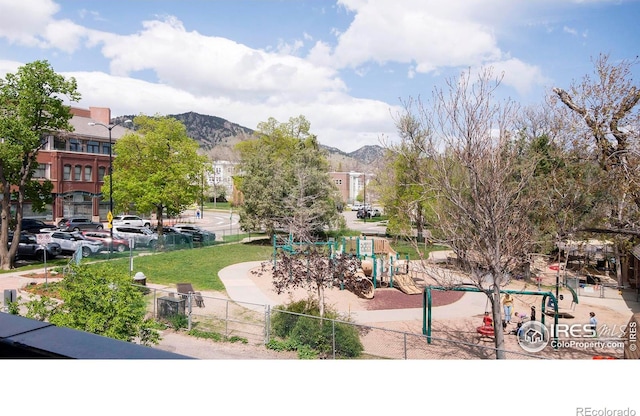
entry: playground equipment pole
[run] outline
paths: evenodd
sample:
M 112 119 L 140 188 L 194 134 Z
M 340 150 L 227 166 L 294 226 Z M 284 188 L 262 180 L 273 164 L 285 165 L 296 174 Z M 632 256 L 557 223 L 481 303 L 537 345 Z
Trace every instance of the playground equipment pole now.
M 423 335 L 426 335 L 428 344 L 431 344 L 431 290 L 473 292 L 486 293 L 486 292 L 475 287 L 460 287 L 460 286 L 448 288 L 440 286 L 427 286 L 423 293 Z M 509 290 L 500 290 L 500 293 L 542 296 L 541 313 L 541 322 L 544 326 L 545 320 L 545 310 L 546 298 L 549 297 L 553 300 L 554 308 L 554 330 L 552 331 L 554 340 L 553 344 L 555 349 L 558 350 L 558 337 L 556 328 L 558 324 L 558 304 L 557 299 L 552 292 L 527 291 Z

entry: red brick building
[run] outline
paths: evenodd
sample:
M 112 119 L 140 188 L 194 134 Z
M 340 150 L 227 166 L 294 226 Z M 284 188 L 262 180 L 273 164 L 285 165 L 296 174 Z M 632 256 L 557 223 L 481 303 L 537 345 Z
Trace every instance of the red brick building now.
M 53 184 L 53 203 L 45 213 L 33 213 L 30 204 L 25 204 L 24 217 L 38 217 L 51 221 L 56 221 L 60 218 L 68 216 L 85 216 L 97 221 L 105 222 L 109 207 L 109 195 L 103 195 L 101 190 L 105 175 L 108 175 L 110 161 L 109 152 L 111 144 L 109 140 L 109 129 L 105 126 L 110 126 L 111 113 L 109 108 L 93 107 L 85 109 L 71 107 L 73 118 L 69 121 L 74 128 L 74 132 L 62 132 L 49 135 L 43 148 L 39 151 L 38 158 L 39 166 L 33 178 L 48 178 Z M 114 142 L 128 131 L 119 124 L 111 129 L 111 141 Z M 97 124 L 93 126 L 89 123 L 102 123 L 104 126 Z M 114 188 L 118 185 L 114 182 Z

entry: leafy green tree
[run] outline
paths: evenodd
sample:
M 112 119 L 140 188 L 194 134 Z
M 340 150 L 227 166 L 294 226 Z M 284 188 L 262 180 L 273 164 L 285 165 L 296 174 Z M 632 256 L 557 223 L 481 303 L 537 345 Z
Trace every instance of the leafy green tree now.
M 0 82 L 0 136 L 2 140 L 0 144 L 0 187 L 2 193 L 0 235 L 0 264 L 3 270 L 14 268 L 14 260 L 17 249 L 25 200 L 31 202 L 33 210 L 37 212 L 44 210 L 45 205 L 52 202 L 52 184 L 48 181 L 39 182 L 32 179 L 34 172 L 38 166 L 37 157 L 39 151 L 47 142 L 42 138 L 49 134 L 60 131 L 73 131 L 69 121 L 72 117 L 69 107 L 64 102 L 65 98 L 73 103 L 80 100 L 75 78 L 67 79 L 56 73 L 47 61 L 34 61 L 19 68 L 16 73 L 9 73 Z M 10 223 L 15 224 L 16 230 L 10 249 L 8 249 L 8 234 Z M 15 212 L 12 216 L 12 206 Z
M 106 264 L 99 267 L 74 266 L 71 272 L 62 283 L 60 293 L 62 303 L 52 310 L 48 320 L 53 324 L 80 330 L 129 342 L 139 338 L 144 345 L 155 344 L 159 341 L 159 334 L 153 329 L 154 325 L 153 321 L 146 318 L 146 303 L 144 295 L 140 289 L 132 284 L 131 278 L 126 273 L 120 272 Z
M 428 144 L 429 132 L 415 115 L 406 112 L 397 117 L 396 124 L 400 138 L 400 143 L 387 146 L 385 159 L 387 161 L 377 176 L 377 185 L 385 211 L 389 218 L 387 231 L 391 234 L 413 238 L 413 230 L 416 230 L 417 242 L 423 242 L 425 230 L 430 216 L 432 217 L 431 205 L 433 201 L 425 191 L 425 173 L 428 169 L 429 160 L 426 156 L 426 151 Z M 408 102 L 405 107 L 411 108 L 412 103 Z
M 133 208 L 137 211 L 143 213 L 155 212 L 158 223 L 158 231 L 161 236 L 164 213 L 170 216 L 178 214 L 195 202 L 200 200 L 202 191 L 202 176 L 210 167 L 205 156 L 198 153 L 198 143 L 187 136 L 186 128 L 180 121 L 167 117 L 152 117 L 140 115 L 133 120 L 137 132 L 127 134 L 119 139 L 114 145 L 115 153 L 113 179 L 115 185 L 113 192 L 116 209 L 127 212 Z M 109 193 L 109 180 L 104 180 L 103 193 Z
M 273 118 L 258 125 L 257 139 L 238 143 L 237 148 L 241 155 L 240 170 L 243 176 L 236 182 L 243 195 L 243 201 L 240 213 L 240 223 L 243 229 L 248 230 L 264 229 L 270 234 L 274 234 L 276 229 L 285 229 L 302 239 L 329 226 L 340 226 L 340 218 L 335 205 L 341 200 L 337 190 L 329 175 L 329 165 L 324 152 L 320 149 L 316 137 L 309 132 L 310 124 L 303 116 L 291 119 L 286 123 L 280 123 Z

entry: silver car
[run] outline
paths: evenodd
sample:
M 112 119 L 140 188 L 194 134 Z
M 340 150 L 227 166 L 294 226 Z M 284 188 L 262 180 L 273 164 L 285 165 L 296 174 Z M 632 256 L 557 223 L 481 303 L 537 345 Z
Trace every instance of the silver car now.
M 156 248 L 158 240 L 158 234 L 146 227 L 132 226 L 113 226 L 113 233 L 117 235 L 121 238 L 134 241 L 134 246 L 143 246 L 152 249 Z
M 82 234 L 76 232 L 55 231 L 47 233 L 51 235 L 51 241 L 59 244 L 63 253 L 69 254 L 73 254 L 81 247 L 83 257 L 87 257 L 91 255 L 96 254 L 103 250 L 104 246 L 99 242 L 85 238 Z

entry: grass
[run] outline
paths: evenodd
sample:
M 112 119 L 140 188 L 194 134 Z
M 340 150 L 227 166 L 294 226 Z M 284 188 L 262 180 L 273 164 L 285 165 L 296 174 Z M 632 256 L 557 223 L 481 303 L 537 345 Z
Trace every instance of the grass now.
M 396 242 L 391 242 L 392 248 L 404 259 L 407 254 L 410 260 L 417 260 L 421 259 L 416 250 L 408 241 L 404 240 L 399 240 Z M 449 247 L 438 245 L 432 245 L 424 243 L 419 246 L 422 253 L 425 258 L 427 258 L 430 252 L 436 251 L 449 250 Z
M 225 291 L 225 287 L 218 276 L 218 271 L 230 265 L 244 262 L 269 260 L 273 251 L 269 240 L 261 240 L 248 243 L 219 245 L 186 250 L 180 250 L 133 257 L 133 273 L 144 272 L 148 283 L 160 284 L 168 286 L 180 282 L 191 282 L 195 290 Z M 110 260 L 111 265 L 122 272 L 129 273 L 129 257 Z

